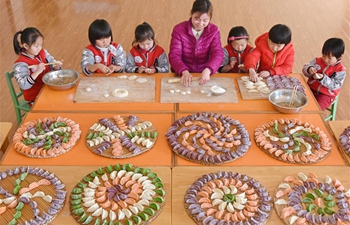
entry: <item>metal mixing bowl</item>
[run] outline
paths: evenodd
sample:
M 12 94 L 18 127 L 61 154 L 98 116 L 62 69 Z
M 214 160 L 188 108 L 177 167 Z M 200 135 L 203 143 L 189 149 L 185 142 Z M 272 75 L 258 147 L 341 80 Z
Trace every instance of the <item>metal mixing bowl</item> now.
M 66 90 L 70 89 L 75 86 L 77 81 L 79 78 L 79 73 L 74 70 L 69 70 L 65 69 L 67 70 L 61 70 L 51 71 L 45 74 L 42 79 L 45 84 L 49 86 L 50 89 L 57 90 Z
M 292 107 L 289 107 L 291 100 L 293 90 L 291 89 L 278 89 L 273 91 L 269 94 L 269 95 L 268 99 L 276 110 L 282 113 L 286 113 L 289 114 L 293 113 L 297 113 L 303 108 L 307 105 L 308 101 L 307 96 L 300 92 L 296 92 L 296 93 L 294 97 L 294 103 Z

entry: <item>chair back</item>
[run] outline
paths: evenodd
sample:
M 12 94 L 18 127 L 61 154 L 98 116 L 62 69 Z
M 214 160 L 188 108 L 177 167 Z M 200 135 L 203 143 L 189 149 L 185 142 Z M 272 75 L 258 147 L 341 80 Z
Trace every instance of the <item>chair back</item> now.
M 8 87 L 9 88 L 11 97 L 13 102 L 15 106 L 15 107 L 19 105 L 19 101 L 18 99 L 22 96 L 22 92 L 19 88 L 19 90 L 16 94 L 16 90 L 12 82 L 12 78 L 14 77 L 14 73 L 13 71 L 11 72 L 6 72 L 6 79 Z
M 27 114 L 25 113 L 30 111 L 30 107 L 24 99 L 20 97 L 23 95 L 23 94 L 20 88 L 19 88 L 17 92 L 16 89 L 14 85 L 13 84 L 14 74 L 13 70 L 12 72 L 6 72 L 5 75 L 9 90 L 10 90 L 10 94 L 14 105 L 17 121 L 18 124 L 20 124 L 22 120 L 22 117 L 26 115 Z

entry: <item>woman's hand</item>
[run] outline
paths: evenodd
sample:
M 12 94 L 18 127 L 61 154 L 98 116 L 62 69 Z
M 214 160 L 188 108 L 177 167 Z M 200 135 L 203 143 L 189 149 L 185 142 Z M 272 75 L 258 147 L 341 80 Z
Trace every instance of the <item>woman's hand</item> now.
M 270 76 L 270 72 L 268 71 L 262 71 L 257 75 L 260 77 L 265 78 L 269 76 Z
M 210 70 L 207 68 L 205 68 L 202 72 L 202 73 L 199 80 L 200 84 L 204 84 L 208 81 L 210 80 Z
M 249 76 L 251 81 L 253 82 L 257 82 L 258 78 L 258 76 L 256 72 L 253 68 L 250 68 L 249 71 Z
M 189 72 L 189 71 L 186 70 L 182 72 L 181 81 L 182 84 L 187 87 L 188 85 L 189 87 L 192 80 L 192 76 Z

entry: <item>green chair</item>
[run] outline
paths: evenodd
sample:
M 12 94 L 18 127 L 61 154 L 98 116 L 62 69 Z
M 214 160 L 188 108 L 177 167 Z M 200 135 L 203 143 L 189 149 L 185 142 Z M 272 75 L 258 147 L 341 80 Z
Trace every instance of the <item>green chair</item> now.
M 323 120 L 327 121 L 329 120 L 333 121 L 335 120 L 337 108 L 339 98 L 339 94 L 332 103 L 326 110 L 332 113 Z
M 12 79 L 14 79 L 14 73 L 13 71 L 11 72 L 7 72 L 5 73 L 7 82 L 10 92 L 11 96 L 15 109 L 16 116 L 18 125 L 21 123 L 23 115 L 24 117 L 26 113 L 30 111 L 30 107 L 26 101 L 22 98 L 20 98 L 23 94 L 20 88 L 17 92 L 13 84 Z

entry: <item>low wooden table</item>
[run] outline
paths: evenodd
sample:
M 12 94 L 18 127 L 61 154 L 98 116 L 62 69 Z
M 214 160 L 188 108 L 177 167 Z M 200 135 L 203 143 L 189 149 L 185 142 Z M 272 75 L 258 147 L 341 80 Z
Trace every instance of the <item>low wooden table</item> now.
M 8 135 L 11 130 L 11 129 L 13 125 L 11 122 L 0 122 L 0 154 L 0 158 L 5 151 L 9 144 L 9 140 Z
M 72 166 L 38 166 L 55 174 L 61 181 L 65 183 L 65 187 L 67 191 L 66 201 L 63 209 L 58 215 L 50 224 L 61 225 L 65 225 L 78 224 L 73 217 L 70 212 L 69 208 L 69 204 L 70 194 L 74 186 L 86 175 L 90 173 L 98 168 L 98 166 L 78 166 L 80 167 Z M 157 218 L 153 222 L 152 220 L 152 225 L 167 225 L 171 224 L 171 201 L 172 203 L 171 195 L 172 197 L 171 190 L 172 192 L 171 183 L 171 171 L 169 167 L 146 167 L 158 174 L 164 184 L 166 193 L 166 201 L 164 206 L 161 212 Z M 0 171 L 4 171 L 10 168 L 12 169 L 16 166 L 0 166 Z M 106 166 L 108 165 L 100 164 L 100 166 Z M 1 186 L 1 180 L 0 183 Z
M 52 90 L 47 86 L 45 84 L 40 93 L 31 110 L 31 112 L 96 112 L 98 110 L 99 113 L 103 112 L 110 113 L 118 111 L 119 112 L 131 112 L 152 113 L 174 112 L 175 108 L 175 104 L 171 103 L 166 103 L 161 104 L 160 100 L 161 78 L 164 76 L 173 77 L 174 74 L 158 74 L 154 76 L 155 78 L 155 90 L 148 90 L 155 92 L 155 102 L 94 102 L 84 102 L 78 103 L 74 102 L 74 98 L 77 90 L 78 84 L 70 90 L 58 91 Z M 93 77 L 104 77 L 107 75 L 101 74 L 94 74 Z M 112 74 L 108 76 L 119 76 L 123 74 Z M 85 74 L 81 74 L 80 77 L 86 78 Z M 134 74 L 127 74 L 128 77 Z
M 340 166 L 350 164 L 345 160 L 340 152 L 338 147 L 327 127 L 322 117 L 322 115 L 318 114 L 237 114 L 221 113 L 224 115 L 239 121 L 244 124 L 249 133 L 252 144 L 245 155 L 238 159 L 232 162 L 226 163 L 219 165 L 224 167 L 227 166 L 294 166 L 297 164 L 292 164 L 280 161 L 271 157 L 264 152 L 256 145 L 254 137 L 254 131 L 257 126 L 263 123 L 270 121 L 274 119 L 285 118 L 295 118 L 313 125 L 316 127 L 318 127 L 325 132 L 330 139 L 332 144 L 332 148 L 331 152 L 327 158 L 322 161 L 315 164 L 308 164 L 308 166 L 319 166 L 323 165 L 327 166 L 334 165 Z M 203 166 L 205 165 L 192 162 L 175 155 L 175 165 L 180 166 Z M 189 114 L 178 113 L 177 118 L 189 115 Z
M 259 99 L 243 100 L 241 94 L 242 93 L 238 93 L 238 104 L 232 104 L 210 103 L 179 103 L 178 110 L 180 112 L 195 112 L 208 111 L 221 112 L 244 113 L 249 113 L 253 112 L 258 113 L 275 113 L 277 112 L 273 107 L 271 103 L 266 99 Z M 305 88 L 305 92 L 307 97 L 309 101 L 307 105 L 299 112 L 303 114 L 310 113 L 321 113 L 319 106 L 302 75 L 300 74 L 291 74 L 287 76 L 295 77 L 299 79 L 301 83 Z M 219 77 L 230 77 L 234 78 L 235 85 L 239 91 L 238 86 L 237 79 L 243 76 L 247 76 L 249 74 L 231 74 L 226 73 L 222 74 L 216 74 L 212 76 Z M 197 76 L 200 74 L 195 74 L 193 75 Z M 220 98 L 220 96 L 217 97 Z
M 92 114 L 86 113 L 82 114 L 78 113 L 28 113 L 24 121 L 25 122 L 49 116 L 50 117 L 57 117 L 59 116 L 71 119 L 80 125 L 82 133 L 79 141 L 70 151 L 54 158 L 40 159 L 27 157 L 20 154 L 15 151 L 13 144 L 8 149 L 4 156 L 0 165 L 40 165 L 71 166 L 83 166 L 106 165 L 118 163 L 130 163 L 141 166 L 172 166 L 173 160 L 173 154 L 169 147 L 166 139 L 164 135 L 172 123 L 173 119 L 173 114 L 121 114 L 117 113 L 113 114 Z M 85 139 L 91 126 L 100 119 L 104 117 L 110 118 L 115 115 L 135 115 L 142 119 L 151 121 L 158 131 L 159 135 L 155 144 L 150 150 L 134 157 L 123 159 L 115 159 L 103 157 L 95 154 L 86 146 Z
M 304 167 L 305 166 L 287 167 L 276 166 L 270 167 L 255 167 L 239 166 L 237 167 L 176 167 L 172 169 L 172 225 L 194 225 L 196 224 L 188 215 L 184 207 L 184 196 L 190 185 L 204 174 L 213 173 L 220 171 L 232 171 L 237 173 L 245 174 L 259 181 L 269 192 L 271 196 L 275 193 L 275 190 L 280 183 L 282 183 L 283 179 L 289 175 L 296 176 L 298 172 L 302 172 L 305 174 L 312 172 L 321 177 L 329 176 L 332 178 L 338 178 L 347 189 L 350 185 L 350 167 L 342 166 L 326 166 Z M 273 208 L 269 221 L 266 224 L 279 225 L 284 225 Z
M 350 165 L 350 156 L 347 154 L 345 152 L 339 141 L 339 138 L 341 134 L 342 134 L 346 127 L 350 126 L 350 121 L 329 121 L 328 123 L 330 127 L 332 132 L 333 132 L 334 138 L 339 146 L 340 151 L 344 156 L 344 157 Z

